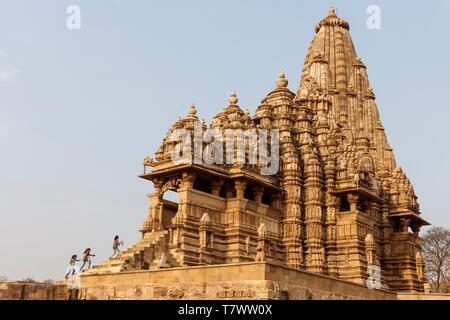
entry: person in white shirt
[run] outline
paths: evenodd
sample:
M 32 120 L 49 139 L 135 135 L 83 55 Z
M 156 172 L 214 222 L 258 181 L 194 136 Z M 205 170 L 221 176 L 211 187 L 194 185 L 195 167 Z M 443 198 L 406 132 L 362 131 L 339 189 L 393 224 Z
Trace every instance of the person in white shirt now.
M 69 266 L 67 268 L 65 277 L 67 286 L 67 300 L 78 300 L 79 293 L 81 284 L 79 275 L 80 271 L 79 267 L 76 264 L 77 258 L 76 260 L 76 255 L 75 255 L 71 258 Z

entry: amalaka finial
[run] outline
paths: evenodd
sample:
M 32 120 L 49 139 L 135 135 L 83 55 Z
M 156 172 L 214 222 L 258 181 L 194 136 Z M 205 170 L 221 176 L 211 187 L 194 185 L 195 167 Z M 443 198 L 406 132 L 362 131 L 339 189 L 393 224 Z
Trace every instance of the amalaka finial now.
M 347 21 L 338 17 L 336 14 L 336 12 L 335 8 L 331 6 L 328 11 L 328 15 L 318 23 L 316 24 L 315 29 L 316 33 L 318 33 L 322 27 L 326 26 L 331 27 L 340 27 L 347 30 L 350 30 L 350 27 Z
M 197 113 L 197 111 L 194 103 L 193 102 L 188 111 L 188 115 L 191 116 L 195 116 Z
M 234 105 L 237 104 L 238 100 L 237 96 L 236 91 L 233 91 L 230 95 L 229 101 L 230 105 Z
M 336 12 L 334 7 L 332 6 L 331 5 L 328 12 L 328 16 L 336 16 Z
M 279 74 L 278 80 L 277 78 L 276 84 L 277 88 L 286 88 L 288 84 L 288 80 L 286 79 L 284 71 Z

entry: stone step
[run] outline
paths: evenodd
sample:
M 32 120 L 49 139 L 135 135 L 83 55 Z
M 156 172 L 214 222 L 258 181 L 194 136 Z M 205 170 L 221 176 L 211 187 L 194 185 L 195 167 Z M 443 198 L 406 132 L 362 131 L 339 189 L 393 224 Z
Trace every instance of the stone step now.
M 141 239 L 136 243 L 128 247 L 113 258 L 103 261 L 100 265 L 94 266 L 90 269 L 85 271 L 85 274 L 107 273 L 112 272 L 118 272 L 123 271 L 128 269 L 131 264 L 132 267 L 134 260 L 139 260 L 140 256 L 144 254 L 145 251 L 153 246 L 156 248 L 161 241 L 167 237 L 168 233 L 167 231 L 160 231 L 158 232 L 148 233 Z M 170 254 L 168 258 L 172 264 L 177 264 L 173 256 Z M 154 264 L 153 260 L 149 265 L 149 266 Z

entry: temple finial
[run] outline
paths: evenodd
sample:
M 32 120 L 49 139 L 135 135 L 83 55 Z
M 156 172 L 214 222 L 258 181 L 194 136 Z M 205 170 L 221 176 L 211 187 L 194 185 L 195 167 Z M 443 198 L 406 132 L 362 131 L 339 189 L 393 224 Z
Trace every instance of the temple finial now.
M 233 91 L 230 95 L 229 102 L 232 106 L 233 105 L 237 104 L 238 100 L 237 96 L 236 91 Z
M 328 12 L 328 16 L 336 16 L 336 12 L 334 7 L 332 6 L 331 5 Z
M 197 113 L 196 107 L 194 103 L 191 103 L 193 104 L 189 107 L 188 114 L 190 116 L 195 116 Z
M 277 88 L 283 88 L 287 87 L 288 83 L 288 81 L 285 76 L 285 73 L 283 72 L 282 71 L 279 75 L 278 80 L 277 78 L 276 84 Z

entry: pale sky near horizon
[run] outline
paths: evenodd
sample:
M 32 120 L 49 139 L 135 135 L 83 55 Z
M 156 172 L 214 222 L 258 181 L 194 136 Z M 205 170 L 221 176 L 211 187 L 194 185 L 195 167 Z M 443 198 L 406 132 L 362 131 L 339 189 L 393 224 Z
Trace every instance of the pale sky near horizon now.
M 62 278 L 71 253 L 79 253 L 90 246 L 97 255 L 93 263 L 98 263 L 111 254 L 112 237 L 119 233 L 128 246 L 139 238 L 138 231 L 146 215 L 147 202 L 146 195 L 152 191 L 152 185 L 136 176 L 142 172 L 142 157 L 154 154 L 166 132 L 178 116 L 185 116 L 190 104 L 195 101 L 199 116 L 209 120 L 226 104 L 230 91 L 237 90 L 240 107 L 254 112 L 260 101 L 272 88 L 280 71 L 285 70 L 292 92 L 297 89 L 306 49 L 314 34 L 314 25 L 327 14 L 329 5 L 334 5 L 339 16 L 349 21 L 356 50 L 366 65 L 384 127 L 398 163 L 407 173 L 419 198 L 423 217 L 435 225 L 450 228 L 448 184 L 450 180 L 449 122 L 450 106 L 447 94 L 450 81 L 449 1 L 304 1 L 244 0 L 212 1 L 40 0 L 0 0 L 0 275 L 13 279 L 32 277 L 39 280 Z M 74 4 L 81 8 L 81 30 L 69 31 L 66 26 L 66 7 Z M 368 30 L 366 7 L 377 4 L 381 10 L 381 30 Z

